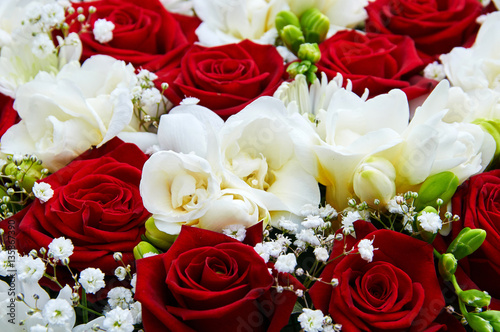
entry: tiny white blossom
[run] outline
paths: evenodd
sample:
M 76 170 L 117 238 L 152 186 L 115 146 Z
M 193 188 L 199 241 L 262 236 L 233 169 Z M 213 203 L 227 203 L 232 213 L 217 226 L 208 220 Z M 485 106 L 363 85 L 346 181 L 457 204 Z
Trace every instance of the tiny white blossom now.
M 437 233 L 442 227 L 442 221 L 439 216 L 438 214 L 431 212 L 427 212 L 423 211 L 420 216 L 416 217 L 419 222 L 421 227 L 426 231 L 432 233 Z
M 336 210 L 329 204 L 324 205 L 326 206 L 320 208 L 319 211 L 320 216 L 323 218 L 336 218 L 338 214 Z
M 282 216 L 278 221 L 278 227 L 282 229 L 286 230 L 292 233 L 292 234 L 296 233 L 298 229 L 298 225 L 292 221 L 288 219 L 287 219 Z
M 270 247 L 264 243 L 257 243 L 254 248 L 255 251 L 262 257 L 266 264 L 269 261 L 270 257 Z
M 54 325 L 64 325 L 69 323 L 71 318 L 75 315 L 73 307 L 69 303 L 68 301 L 61 299 L 50 299 L 44 306 L 42 312 L 42 316 L 49 324 Z
M 194 97 L 185 97 L 180 103 L 180 105 L 196 105 L 198 104 L 200 100 L 198 98 Z
M 297 264 L 296 258 L 295 254 L 291 253 L 290 254 L 284 255 L 278 257 L 274 267 L 278 272 L 283 273 L 293 273 L 294 270 Z
M 326 262 L 327 261 L 329 257 L 327 249 L 323 247 L 316 247 L 314 250 L 314 252 L 315 256 L 318 261 Z
M 316 228 L 324 226 L 325 222 L 324 221 L 320 216 L 310 215 L 305 218 L 305 219 L 302 223 L 302 225 L 306 228 Z
M 35 182 L 32 189 L 33 194 L 39 199 L 42 204 L 46 202 L 53 197 L 54 193 L 53 188 L 52 190 L 51 185 L 45 182 Z
M 320 244 L 320 242 L 318 238 L 312 229 L 304 229 L 298 234 L 297 235 L 297 240 L 302 241 L 309 244 L 313 246 L 319 246 Z
M 321 310 L 313 310 L 305 308 L 304 307 L 303 312 L 300 316 L 299 314 L 298 320 L 302 328 L 306 332 L 318 332 L 323 330 L 322 325 L 323 327 L 323 322 L 324 316 Z
M 138 274 L 134 273 L 130 282 L 130 283 L 132 287 L 132 291 L 135 295 L 136 289 L 137 279 L 137 275 Z
M 101 43 L 106 43 L 112 40 L 113 38 L 113 31 L 115 27 L 115 26 L 112 21 L 108 21 L 105 19 L 99 19 L 95 21 L 93 31 L 94 36 L 97 41 Z
M 141 69 L 137 75 L 137 78 L 140 80 L 149 81 L 153 81 L 157 79 L 158 77 L 157 75 L 145 69 Z
M 123 281 L 126 277 L 127 273 L 126 269 L 122 266 L 120 266 L 116 268 L 114 272 L 115 276 L 119 279 L 117 280 Z
M 58 237 L 60 238 L 53 239 L 51 243 L 48 246 L 48 253 L 53 255 L 53 256 L 56 261 L 58 260 L 62 260 L 69 257 L 73 254 L 74 247 L 71 240 L 63 237 Z
M 349 211 L 346 216 L 342 216 L 342 226 L 343 232 L 344 234 L 348 234 L 354 231 L 354 227 L 353 226 L 354 222 L 358 220 L 363 219 L 361 215 L 358 211 Z
M 123 309 L 118 307 L 106 313 L 105 318 L 103 322 L 103 326 L 106 331 L 111 332 L 131 332 L 135 329 L 133 325 L 134 321 L 132 314 L 129 309 Z
M 374 250 L 375 250 L 372 244 L 373 244 L 374 239 L 371 240 L 367 239 L 362 239 L 358 244 L 358 251 L 360 254 L 362 259 L 366 260 L 368 262 L 372 262 L 374 254 Z
M 64 21 L 65 17 L 65 15 L 64 10 L 62 6 L 56 3 L 51 3 L 43 5 L 42 10 L 41 17 L 42 23 L 49 27 L 51 27 L 60 23 Z
M 17 273 L 20 280 L 24 281 L 28 283 L 35 283 L 39 281 L 43 276 L 45 272 L 45 265 L 41 259 L 39 258 L 34 259 L 30 256 L 21 256 L 16 264 Z
M 132 316 L 134 320 L 134 324 L 138 324 L 142 323 L 142 306 L 140 302 L 136 301 L 130 305 L 130 309 Z
M 246 235 L 246 231 L 245 226 L 244 226 L 240 224 L 232 224 L 226 227 L 227 228 L 222 229 L 222 233 L 241 242 L 245 239 Z
M 303 251 L 306 248 L 307 244 L 307 243 L 301 240 L 296 240 L 295 242 L 294 240 L 294 245 L 298 248 L 302 249 Z
M 124 309 L 128 308 L 133 299 L 133 296 L 132 291 L 124 287 L 115 287 L 108 292 L 108 302 L 111 307 L 111 308 L 115 308 L 120 307 Z
M 158 89 L 154 88 L 147 88 L 149 89 L 145 89 L 142 91 L 141 100 L 142 104 L 149 107 L 154 106 L 158 104 L 162 101 L 162 97 Z
M 318 206 L 311 204 L 305 204 L 301 209 L 299 212 L 303 217 L 306 217 L 310 215 L 318 215 L 320 214 L 320 210 Z
M 265 242 L 265 244 L 268 248 L 270 257 L 271 256 L 277 258 L 280 254 L 285 252 L 286 250 L 281 242 L 276 240 L 277 241 L 273 241 Z
M 436 61 L 434 61 L 434 62 L 427 65 L 424 70 L 424 77 L 429 79 L 433 79 L 439 81 L 443 80 L 446 76 L 444 69 L 444 66 Z
M 104 279 L 105 275 L 99 268 L 87 268 L 80 272 L 79 282 L 88 294 L 89 293 L 94 294 L 101 289 L 105 287 L 105 283 Z
M 393 214 L 404 214 L 404 212 L 401 205 L 397 203 L 397 197 L 393 197 L 395 198 L 389 200 L 387 203 L 386 207 L 388 211 L 389 212 Z
M 32 46 L 32 51 L 35 56 L 41 59 L 45 59 L 46 57 L 55 51 L 55 47 L 52 40 L 45 34 L 39 34 L 34 38 Z

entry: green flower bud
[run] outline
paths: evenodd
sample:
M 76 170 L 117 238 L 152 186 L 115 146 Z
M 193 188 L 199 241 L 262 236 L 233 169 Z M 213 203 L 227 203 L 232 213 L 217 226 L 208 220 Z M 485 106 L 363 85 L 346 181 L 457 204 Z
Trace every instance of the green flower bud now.
M 490 134 L 494 139 L 496 143 L 496 145 L 495 158 L 499 156 L 500 154 L 500 119 L 485 119 L 481 118 L 473 121 L 473 123 L 479 125 L 482 129 Z
M 293 25 L 289 25 L 287 26 L 286 26 L 282 29 L 281 38 L 289 50 L 290 49 L 295 55 L 298 52 L 300 45 L 304 43 L 305 41 L 304 36 L 300 28 L 297 27 Z
M 177 235 L 173 235 L 165 233 L 159 230 L 155 225 L 153 217 L 151 217 L 146 221 L 145 226 L 146 230 L 145 235 L 146 239 L 155 246 L 163 250 L 167 250 L 173 243 L 177 237 Z
M 475 289 L 472 289 L 468 290 L 462 291 L 458 293 L 459 299 L 467 305 L 479 308 L 485 307 L 489 305 L 491 301 L 491 296 L 488 294 L 482 291 Z
M 452 253 L 458 261 L 459 260 L 474 252 L 481 246 L 484 241 L 486 237 L 486 231 L 479 229 L 471 229 L 467 227 L 462 230 L 452 242 L 447 249 L 447 253 Z
M 481 332 L 493 332 L 494 330 L 492 325 L 486 320 L 481 317 L 476 313 L 470 313 L 465 316 L 469 325 L 474 331 Z
M 158 254 L 159 252 L 155 247 L 148 242 L 142 240 L 139 244 L 134 247 L 133 252 L 135 260 L 143 258 L 145 254 L 149 253 L 153 253 Z
M 477 314 L 477 315 L 486 320 L 491 324 L 495 331 L 500 331 L 500 311 L 492 310 L 488 310 Z
M 306 42 L 311 43 L 320 43 L 325 40 L 327 34 L 330 26 L 329 18 L 323 14 L 316 8 L 312 8 L 307 10 L 302 14 L 300 19 L 300 23 L 304 32 Z
M 384 205 L 396 194 L 396 184 L 395 186 L 396 171 L 391 162 L 384 158 L 371 156 L 364 161 L 355 171 L 353 178 L 353 185 L 354 193 L 359 197 L 361 201 L 365 201 L 369 204 L 373 204 L 375 199 L 379 199 Z
M 307 60 L 314 64 L 318 62 L 319 61 L 321 57 L 321 53 L 319 49 L 318 44 L 314 43 L 305 43 L 300 45 L 297 55 L 301 60 Z
M 7 164 L 4 169 L 4 174 L 14 176 L 15 178 L 26 191 L 31 192 L 33 186 L 35 182 L 41 178 L 42 174 L 41 172 L 43 168 L 40 164 L 31 162 L 30 160 L 26 160 L 21 162 L 19 166 L 16 166 L 14 162 Z
M 291 25 L 295 26 L 299 28 L 301 27 L 300 22 L 298 18 L 295 14 L 290 11 L 282 11 L 277 14 L 275 21 L 275 25 L 277 30 L 280 36 L 281 36 L 283 28 L 286 26 Z
M 454 274 L 457 268 L 457 261 L 454 255 L 450 253 L 444 253 L 440 258 L 438 265 L 438 269 L 440 274 L 443 278 L 445 280 L 449 281 Z
M 447 203 L 451 199 L 459 184 L 459 179 L 455 174 L 449 171 L 445 171 L 428 177 L 421 186 L 415 204 L 417 211 L 421 210 L 428 205 L 437 208 L 437 199 L 442 199 L 443 203 Z

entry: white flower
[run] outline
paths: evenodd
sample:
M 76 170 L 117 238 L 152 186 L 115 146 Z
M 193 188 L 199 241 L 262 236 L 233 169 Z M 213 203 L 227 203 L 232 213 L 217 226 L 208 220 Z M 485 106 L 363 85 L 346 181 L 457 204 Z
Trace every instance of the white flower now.
M 384 206 L 396 193 L 396 186 L 395 182 L 396 178 L 396 169 L 389 160 L 381 157 L 371 156 L 367 158 L 357 167 L 353 176 L 353 186 L 354 192 L 361 201 L 365 201 L 372 206 L 377 198 Z
M 74 247 L 71 240 L 63 237 L 58 237 L 60 238 L 53 239 L 49 245 L 48 246 L 48 253 L 53 255 L 54 259 L 57 260 L 62 260 L 69 257 L 73 254 Z
M 315 256 L 318 261 L 326 262 L 328 260 L 329 256 L 327 249 L 323 247 L 316 247 L 314 250 L 314 252 Z
M 113 31 L 115 27 L 114 23 L 105 19 L 99 19 L 95 21 L 93 30 L 94 38 L 99 42 L 103 44 L 108 42 L 112 40 L 113 38 Z
M 43 308 L 42 313 L 43 318 L 51 325 L 68 325 L 75 314 L 74 310 L 67 300 L 60 299 L 52 299 L 47 302 Z
M 319 213 L 319 207 L 315 205 L 311 204 L 306 204 L 300 209 L 299 213 L 301 216 L 306 217 L 310 215 L 318 215 Z
M 270 249 L 269 245 L 266 244 L 268 243 L 257 243 L 254 248 L 254 249 L 264 260 L 266 264 L 269 261 L 270 257 Z
M 55 51 L 55 47 L 54 44 L 50 38 L 45 34 L 38 34 L 33 41 L 32 51 L 35 56 L 41 59 L 44 59 Z
M 297 235 L 297 240 L 302 241 L 311 245 L 312 246 L 316 246 L 320 245 L 320 242 L 314 231 L 311 229 L 304 229 L 298 234 Z
M 65 18 L 64 7 L 57 3 L 49 3 L 43 5 L 42 10 L 41 19 L 43 23 L 44 24 L 49 27 L 51 27 L 63 22 Z
M 402 205 L 401 205 L 397 203 L 398 197 L 403 198 L 402 196 L 395 196 L 395 197 L 391 199 L 387 202 L 386 207 L 388 211 L 389 212 L 393 214 L 402 214 L 406 213 L 403 211 Z
M 226 227 L 227 228 L 222 229 L 222 233 L 237 240 L 241 242 L 242 241 L 244 240 L 246 235 L 246 231 L 245 226 L 238 224 L 232 224 Z
M 301 326 L 305 332 L 317 332 L 322 331 L 323 322 L 324 316 L 321 310 L 314 310 L 303 308 L 303 313 L 299 315 L 298 320 Z
M 325 222 L 324 221 L 320 216 L 316 216 L 310 215 L 311 216 L 307 216 L 303 222 L 300 224 L 306 228 L 316 228 L 324 226 Z
M 278 221 L 278 227 L 282 229 L 286 230 L 292 233 L 292 234 L 296 233 L 298 229 L 298 225 L 292 221 L 282 216 Z
M 80 272 L 79 282 L 87 293 L 94 294 L 101 289 L 105 287 L 105 283 L 104 279 L 105 275 L 99 268 L 87 268 Z
M 424 77 L 426 78 L 433 79 L 439 81 L 443 80 L 446 76 L 444 69 L 444 66 L 440 64 L 436 61 L 434 61 L 434 62 L 427 65 L 424 70 Z
M 193 5 L 191 0 L 160 0 L 160 1 L 166 9 L 170 12 L 177 13 L 189 16 L 193 16 L 194 14 L 193 9 Z
M 30 332 L 53 332 L 53 329 L 50 327 L 45 326 L 43 325 L 37 324 L 35 325 L 30 327 Z
M 134 273 L 130 282 L 130 283 L 132 287 L 132 291 L 135 295 L 136 290 L 137 276 L 137 275 L 138 274 Z
M 180 105 L 196 105 L 201 101 L 198 98 L 192 97 L 185 97 L 180 103 Z
M 367 239 L 362 239 L 362 240 L 358 242 L 358 251 L 361 256 L 361 258 L 367 261 L 368 262 L 372 262 L 374 254 L 374 250 L 375 250 L 372 244 L 373 244 L 374 239 L 371 240 Z
M 417 217 L 420 227 L 426 231 L 434 234 L 438 232 L 442 227 L 442 221 L 439 216 L 439 215 L 433 212 L 427 212 L 423 211 L 420 216 Z
M 126 269 L 122 266 L 120 266 L 116 268 L 114 273 L 118 280 L 122 281 L 126 278 L 127 274 L 127 273 Z
M 323 207 L 321 207 L 319 212 L 321 217 L 324 218 L 336 218 L 338 214 L 337 215 L 337 211 L 329 204 L 327 204 Z
M 150 88 L 142 90 L 141 101 L 144 107 L 155 107 L 159 104 L 160 104 L 162 100 L 162 96 L 157 88 Z
M 134 320 L 134 324 L 138 324 L 142 323 L 142 307 L 140 302 L 136 301 L 130 305 L 130 310 Z
M 153 73 L 146 69 L 141 69 L 137 75 L 137 78 L 141 81 L 148 84 L 148 85 L 153 83 L 150 83 L 158 78 L 158 76 L 157 75 Z M 154 83 L 153 85 L 150 86 L 154 86 Z
M 123 309 L 118 307 L 106 313 L 102 326 L 106 331 L 111 332 L 131 332 L 135 329 L 133 325 L 134 321 L 132 314 L 129 309 Z
M 39 199 L 42 204 L 46 202 L 51 198 L 53 197 L 54 192 L 52 188 L 51 189 L 51 185 L 45 182 L 35 182 L 32 189 L 33 194 Z
M 297 264 L 297 262 L 295 254 L 291 253 L 290 254 L 284 255 L 279 256 L 276 261 L 275 266 L 274 265 L 275 270 L 281 273 L 293 273 L 295 268 Z
M 15 264 L 15 261 L 17 253 L 13 251 L 1 250 L 0 253 L 0 276 L 6 276 L 10 273 L 11 273 L 14 268 Z
M 348 234 L 354 231 L 354 227 L 353 226 L 354 222 L 358 220 L 363 219 L 359 212 L 357 211 L 349 211 L 346 216 L 342 216 L 342 226 L 343 232 L 344 234 Z
M 30 256 L 21 256 L 16 264 L 17 273 L 20 280 L 24 281 L 28 283 L 37 283 L 43 276 L 45 272 L 45 265 L 41 259 L 39 258 L 34 259 Z
M 124 287 L 115 287 L 108 292 L 108 302 L 112 309 L 113 308 L 120 307 L 124 309 L 125 309 L 129 308 L 129 304 L 132 303 L 133 299 L 133 295 L 130 289 L 128 289 Z

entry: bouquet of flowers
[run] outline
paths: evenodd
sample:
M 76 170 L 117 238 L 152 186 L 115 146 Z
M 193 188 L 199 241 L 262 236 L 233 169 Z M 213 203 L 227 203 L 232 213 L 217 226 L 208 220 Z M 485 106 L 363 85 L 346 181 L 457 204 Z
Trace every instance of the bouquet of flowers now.
M 14 331 L 147 331 L 356 331 L 500 331 L 500 2 L 483 0 L 210 0 L 1 0 L 0 15 L 0 331 Z

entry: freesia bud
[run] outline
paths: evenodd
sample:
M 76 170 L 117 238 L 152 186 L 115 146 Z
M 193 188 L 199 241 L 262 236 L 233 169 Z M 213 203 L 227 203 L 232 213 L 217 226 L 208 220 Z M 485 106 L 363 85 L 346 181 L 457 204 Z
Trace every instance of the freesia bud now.
M 159 252 L 155 247 L 148 242 L 142 240 L 139 244 L 134 247 L 133 252 L 135 260 L 143 258 L 145 254 L 150 253 L 158 254 Z
M 487 132 L 492 136 L 495 141 L 496 145 L 496 148 L 494 156 L 494 160 L 498 160 L 498 159 L 500 155 L 500 120 L 498 119 L 485 119 L 481 118 L 473 121 L 473 123 L 479 125 L 483 130 Z
M 465 227 L 457 236 L 452 242 L 447 249 L 447 253 L 452 253 L 458 261 L 459 260 L 474 252 L 481 246 L 484 241 L 486 237 L 486 231 L 481 229 L 470 229 L 469 227 Z
M 328 17 L 322 13 L 316 8 L 312 8 L 305 11 L 302 15 L 300 19 L 300 23 L 302 28 L 304 32 L 306 42 L 311 43 L 320 43 L 325 40 L 330 24 Z
M 299 28 L 300 28 L 300 22 L 298 18 L 295 14 L 290 11 L 282 11 L 277 14 L 275 21 L 276 30 L 277 29 L 280 36 L 281 36 L 283 28 L 286 26 L 291 25 L 295 26 Z
M 439 272 L 443 278 L 445 280 L 449 281 L 454 274 L 457 268 L 457 261 L 454 255 L 450 253 L 446 253 L 441 256 L 439 261 L 438 268 Z
M 300 45 L 297 55 L 301 60 L 307 60 L 314 64 L 315 63 L 316 63 L 320 60 L 321 56 L 321 51 L 320 51 L 317 43 L 305 43 Z
M 480 313 L 477 315 L 486 320 L 491 324 L 495 331 L 500 331 L 500 311 L 494 310 L 488 310 Z
M 466 318 L 469 326 L 475 331 L 484 331 L 493 332 L 494 330 L 493 326 L 486 320 L 483 318 L 478 315 L 480 314 L 474 313 L 470 313 L 466 315 Z
M 489 305 L 491 301 L 491 296 L 488 294 L 482 291 L 475 289 L 469 289 L 471 290 L 467 290 L 459 292 L 458 295 L 461 301 L 465 303 L 466 305 L 481 308 Z
M 417 211 L 421 210 L 428 205 L 437 208 L 437 200 L 441 199 L 445 205 L 451 198 L 455 192 L 459 184 L 459 179 L 453 172 L 445 171 L 428 177 L 421 186 L 415 204 Z
M 289 50 L 290 49 L 295 55 L 298 52 L 300 45 L 304 43 L 305 39 L 301 29 L 293 25 L 287 25 L 289 26 L 285 26 L 282 30 L 281 37 L 283 41 Z
M 145 236 L 149 242 L 150 242 L 155 246 L 163 250 L 167 250 L 173 243 L 177 237 L 177 235 L 171 235 L 163 232 L 158 229 L 155 224 L 153 216 L 146 221 L 145 226 L 146 229 Z
M 361 201 L 365 201 L 369 204 L 373 204 L 374 200 L 377 199 L 385 206 L 391 198 L 395 196 L 396 192 L 395 180 L 396 176 L 396 171 L 393 165 L 387 159 L 379 157 L 373 157 L 373 156 L 366 159 L 356 170 L 353 177 L 353 185 L 354 193 L 359 197 Z

